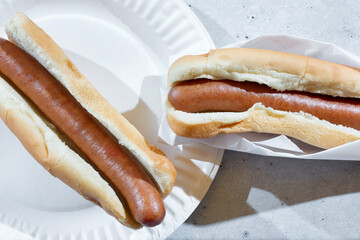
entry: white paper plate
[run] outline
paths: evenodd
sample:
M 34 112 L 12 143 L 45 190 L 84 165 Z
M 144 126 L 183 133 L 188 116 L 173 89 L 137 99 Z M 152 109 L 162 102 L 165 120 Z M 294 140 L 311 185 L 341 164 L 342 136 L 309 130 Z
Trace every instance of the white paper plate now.
M 199 143 L 190 145 L 170 146 L 158 143 L 157 131 L 163 111 L 160 95 L 160 86 L 165 84 L 167 70 L 171 61 L 181 55 L 205 52 L 214 46 L 205 29 L 185 4 L 179 1 L 155 0 L 118 1 L 114 0 L 97 0 L 85 1 L 16 0 L 0 2 L 0 27 L 4 25 L 16 11 L 23 11 L 39 25 L 60 45 L 79 68 L 107 99 L 133 123 L 145 136 L 150 142 L 160 147 L 173 162 L 177 170 L 177 180 L 172 193 L 165 201 L 167 213 L 164 223 L 154 228 L 145 228 L 136 231 L 125 228 L 100 208 L 85 200 L 71 189 L 45 171 L 24 149 L 2 122 L 0 128 L 0 222 L 31 236 L 40 239 L 162 239 L 171 234 L 179 225 L 183 223 L 196 207 L 205 194 L 217 171 L 224 151 Z M 0 230 L 0 238 L 8 239 L 5 230 L 10 228 L 2 226 Z M 2 27 L 1 35 L 5 35 Z

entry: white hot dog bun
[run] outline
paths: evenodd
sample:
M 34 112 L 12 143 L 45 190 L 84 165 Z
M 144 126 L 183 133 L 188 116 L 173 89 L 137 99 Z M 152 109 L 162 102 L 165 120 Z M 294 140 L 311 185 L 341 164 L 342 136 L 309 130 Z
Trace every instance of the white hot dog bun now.
M 184 81 L 203 78 L 215 81 L 225 79 L 241 82 L 248 81 L 263 84 L 280 91 L 290 90 L 301 91 L 338 97 L 360 98 L 360 74 L 359 70 L 342 65 L 308 57 L 270 50 L 234 48 L 213 50 L 206 54 L 194 56 L 185 56 L 177 60 L 171 67 L 168 74 L 168 91 L 177 84 Z M 330 148 L 360 139 L 360 132 L 352 128 L 334 124 L 302 112 L 296 112 L 280 111 L 257 103 L 246 112 L 219 112 L 189 113 L 177 110 L 167 100 L 167 117 L 169 125 L 176 134 L 187 137 L 200 138 L 212 137 L 218 134 L 225 134 L 245 132 L 261 132 L 287 135 L 301 140 L 307 143 L 323 148 Z
M 174 184 L 176 173 L 174 166 L 160 150 L 146 141 L 136 128 L 132 125 L 104 98 L 78 70 L 61 49 L 46 33 L 22 13 L 17 13 L 6 26 L 6 31 L 10 40 L 31 55 L 56 78 L 91 115 L 116 137 L 119 143 L 133 154 L 154 182 L 163 199 L 169 194 Z M 139 228 L 140 226 L 127 211 L 116 193 L 97 171 L 82 158 L 81 154 L 74 149 L 72 145 L 66 142 L 66 137 L 59 133 L 53 125 L 45 120 L 34 105 L 30 103 L 6 81 L 0 78 L 0 116 L 6 124 L 35 159 L 54 176 L 60 179 L 86 198 L 98 204 L 124 225 L 134 228 Z

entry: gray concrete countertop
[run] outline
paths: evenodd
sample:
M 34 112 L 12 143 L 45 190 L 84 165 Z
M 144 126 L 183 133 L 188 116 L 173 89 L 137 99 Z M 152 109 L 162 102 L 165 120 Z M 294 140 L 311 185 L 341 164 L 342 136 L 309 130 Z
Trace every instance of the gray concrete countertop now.
M 176 230 L 168 239 L 176 240 L 181 239 L 360 239 L 360 162 L 344 161 L 309 160 L 257 156 L 245 153 L 226 151 L 217 175 L 208 192 L 198 207 L 185 223 Z M 217 47 L 265 34 L 285 34 L 309 38 L 333 43 L 355 54 L 360 56 L 360 1 L 332 1 L 328 0 L 296 1 L 275 0 L 271 1 L 231 0 L 185 0 L 207 29 Z

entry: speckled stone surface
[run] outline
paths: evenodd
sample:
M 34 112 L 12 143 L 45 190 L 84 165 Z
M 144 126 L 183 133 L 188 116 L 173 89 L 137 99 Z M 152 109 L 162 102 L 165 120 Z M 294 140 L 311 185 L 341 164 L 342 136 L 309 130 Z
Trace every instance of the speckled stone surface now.
M 168 238 L 173 240 L 184 239 L 360 239 L 360 162 L 290 159 L 258 156 L 244 153 L 226 151 L 217 175 L 204 199 L 187 221 Z M 285 34 L 309 38 L 333 43 L 355 54 L 360 56 L 360 1 L 292 1 L 274 0 L 270 1 L 206 0 L 184 0 L 203 23 L 217 47 L 265 34 Z

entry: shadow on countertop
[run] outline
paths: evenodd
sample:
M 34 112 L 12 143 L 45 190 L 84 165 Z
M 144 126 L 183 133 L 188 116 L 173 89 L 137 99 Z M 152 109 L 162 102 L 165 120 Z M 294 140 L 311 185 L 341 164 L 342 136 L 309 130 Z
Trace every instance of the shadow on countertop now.
M 234 43 L 234 38 L 228 33 L 226 29 L 225 29 L 203 12 L 191 5 L 191 9 L 201 21 L 215 44 L 220 42 L 226 45 L 233 43 Z M 219 48 L 224 46 L 217 46 L 216 44 L 216 48 Z
M 202 225 L 211 224 L 254 214 L 260 211 L 261 212 L 328 197 L 356 192 L 360 192 L 360 162 L 354 161 L 312 160 L 283 158 L 262 156 L 231 151 L 226 151 L 221 165 L 217 175 L 208 192 L 202 202 L 185 223 L 191 224 Z M 266 199 L 256 199 L 260 209 L 255 210 L 248 204 L 250 195 L 252 188 L 260 189 L 273 195 L 280 201 L 272 202 L 266 202 Z

